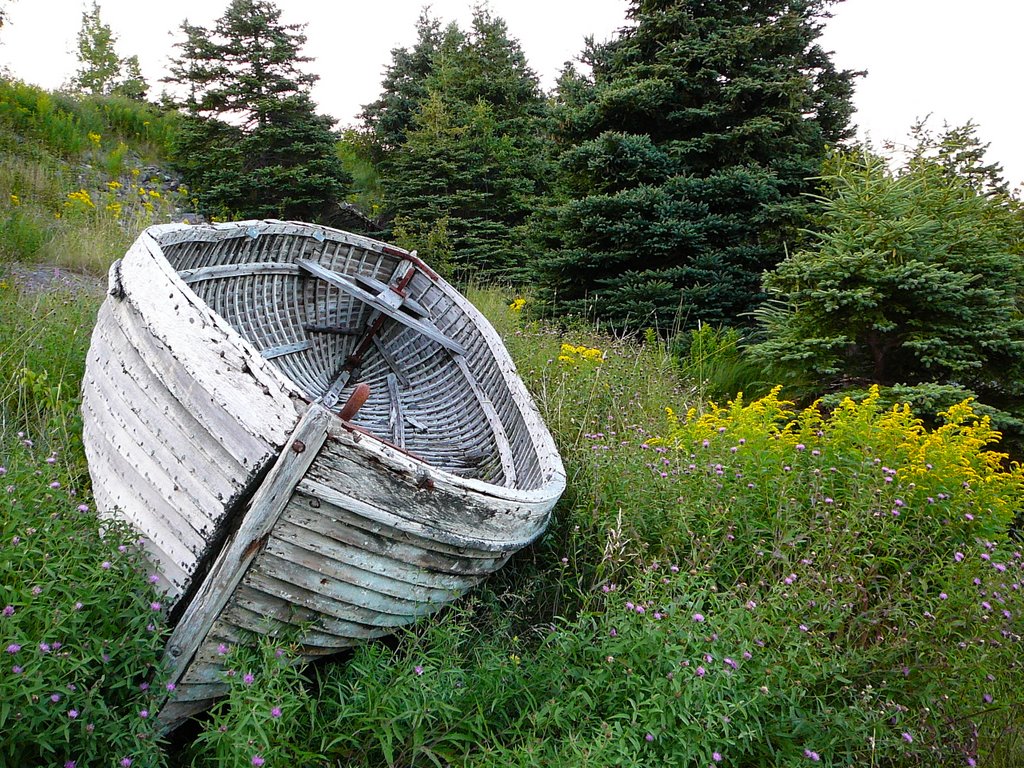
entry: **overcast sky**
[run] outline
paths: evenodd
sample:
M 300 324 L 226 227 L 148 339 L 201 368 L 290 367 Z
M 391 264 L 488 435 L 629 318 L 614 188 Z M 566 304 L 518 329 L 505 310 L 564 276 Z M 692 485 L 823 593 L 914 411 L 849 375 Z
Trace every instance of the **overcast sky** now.
M 1024 183 L 1024 105 L 1019 93 L 1020 37 L 1024 28 L 1024 3 L 1012 0 L 847 0 L 836 7 L 822 40 L 839 67 L 869 71 L 857 86 L 855 122 L 878 145 L 884 140 L 905 141 L 907 129 L 916 118 L 931 114 L 933 127 L 975 120 L 982 139 L 992 143 L 988 158 L 1001 162 L 1012 185 Z M 345 124 L 352 123 L 361 106 L 379 95 L 380 77 L 394 47 L 411 45 L 415 38 L 415 21 L 424 3 L 419 0 L 277 0 L 285 21 L 308 24 L 306 53 L 316 59 L 308 67 L 321 77 L 313 93 L 321 109 Z M 625 23 L 626 0 L 490 0 L 491 11 L 507 21 L 512 35 L 519 39 L 544 88 L 550 88 L 564 62 L 577 56 L 587 35 L 606 40 Z M 86 3 L 82 0 L 8 0 L 9 22 L 0 33 L 0 64 L 16 77 L 49 88 L 58 88 L 76 68 L 75 39 Z M 175 0 L 166 3 L 137 0 L 100 0 L 101 18 L 115 33 L 120 56 L 138 55 L 143 72 L 157 94 L 182 20 L 209 27 L 225 10 L 228 0 Z M 465 25 L 471 14 L 472 0 L 433 0 L 433 15 Z

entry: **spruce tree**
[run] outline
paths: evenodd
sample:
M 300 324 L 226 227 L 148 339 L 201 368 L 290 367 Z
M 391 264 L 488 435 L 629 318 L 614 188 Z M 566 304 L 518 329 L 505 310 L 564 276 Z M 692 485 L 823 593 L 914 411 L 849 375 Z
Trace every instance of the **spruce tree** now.
M 812 176 L 817 176 L 827 145 L 849 137 L 853 72 L 837 71 L 817 42 L 827 0 L 765 0 L 755 3 L 738 0 L 633 0 L 628 14 L 634 24 L 605 46 L 590 44 L 586 54 L 593 71 L 588 79 L 569 71 L 561 80 L 559 123 L 561 194 L 568 199 L 553 212 L 544 231 L 547 250 L 534 268 L 546 296 L 560 312 L 595 313 L 620 327 L 672 327 L 675 322 L 737 323 L 762 300 L 761 273 L 782 260 L 786 243 L 805 221 Z
M 410 105 L 401 94 L 420 94 L 412 111 L 393 110 L 390 116 L 409 115 L 409 119 L 400 132 L 389 133 L 380 111 L 367 128 L 381 132 L 382 146 L 391 148 L 380 168 L 385 201 L 395 221 L 395 233 L 433 260 L 446 260 L 459 277 L 472 273 L 489 277 L 511 277 L 525 264 L 526 252 L 520 230 L 544 189 L 547 177 L 546 104 L 535 74 L 530 70 L 520 44 L 510 37 L 504 21 L 477 7 L 468 33 L 451 23 L 437 36 L 421 18 L 419 54 L 430 51 L 429 70 L 423 79 L 391 78 L 404 89 L 381 97 L 375 104 Z M 393 76 L 400 62 L 413 61 L 414 55 L 397 56 Z
M 181 28 L 185 35 L 167 81 L 184 85 L 188 93 L 178 102 L 188 116 L 179 134 L 175 157 L 206 209 L 238 217 L 273 217 L 316 220 L 330 202 L 342 199 L 351 180 L 334 151 L 333 119 L 317 114 L 308 90 L 317 78 L 296 66 L 311 60 L 299 54 L 305 38 L 299 25 L 282 24 L 280 10 L 269 0 L 233 0 L 211 31 L 185 22 Z
M 116 38 L 110 26 L 103 23 L 100 16 L 100 5 L 94 1 L 90 10 L 83 11 L 81 26 L 77 35 L 77 56 L 80 67 L 70 82 L 73 88 L 91 95 L 119 95 L 138 100 L 144 100 L 148 90 L 148 85 L 142 75 L 137 56 L 131 56 L 124 59 L 119 58 L 115 48 Z
M 970 389 L 993 405 L 1024 396 L 1024 221 L 1018 203 L 1005 195 L 987 194 L 970 169 L 984 167 L 979 154 L 960 174 L 951 173 L 946 155 L 915 151 L 905 167 L 894 173 L 884 158 L 865 152 L 838 155 L 827 164 L 823 204 L 812 238 L 766 275 L 765 285 L 774 300 L 757 312 L 766 338 L 751 351 L 778 379 L 827 391 L 855 386 L 943 384 Z M 963 129 L 956 129 L 939 142 L 949 150 L 964 137 Z

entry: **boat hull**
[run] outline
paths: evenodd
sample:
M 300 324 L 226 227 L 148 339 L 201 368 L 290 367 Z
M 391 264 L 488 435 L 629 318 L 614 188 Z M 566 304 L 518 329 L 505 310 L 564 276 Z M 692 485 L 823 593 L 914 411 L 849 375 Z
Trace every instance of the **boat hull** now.
M 345 233 L 291 222 L 270 221 L 201 228 L 155 227 L 145 233 L 111 271 L 110 293 L 98 315 L 83 386 L 85 442 L 98 510 L 133 525 L 173 608 L 164 674 L 175 690 L 159 714 L 164 729 L 171 729 L 227 692 L 224 649 L 258 635 L 284 635 L 297 640 L 304 659 L 327 655 L 409 624 L 455 600 L 542 533 L 566 481 L 557 451 L 496 332 L 468 302 L 410 253 Z M 336 404 L 368 380 L 373 393 L 358 416 L 339 417 Z M 364 335 L 349 340 L 315 335 L 340 317 Z

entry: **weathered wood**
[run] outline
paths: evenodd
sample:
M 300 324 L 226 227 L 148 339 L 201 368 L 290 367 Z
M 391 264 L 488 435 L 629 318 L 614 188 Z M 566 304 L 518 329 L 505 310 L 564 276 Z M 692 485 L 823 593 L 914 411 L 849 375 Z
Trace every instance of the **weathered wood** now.
M 458 354 L 465 354 L 464 348 L 424 322 L 406 314 L 380 296 L 371 294 L 358 286 L 347 278 L 329 270 L 314 262 L 300 259 L 298 265 L 319 279 L 352 295 L 375 310 L 415 330 L 427 338 Z
M 404 416 L 398 386 L 398 380 L 396 374 L 390 373 L 386 378 L 390 402 L 389 417 L 389 431 L 391 435 L 391 441 L 400 448 L 405 448 Z
M 217 265 L 195 269 L 182 270 L 178 272 L 184 282 L 189 285 L 205 280 L 257 275 L 301 275 L 301 269 L 295 264 L 284 262 L 261 262 L 259 263 Z
M 261 487 L 253 498 L 242 524 L 221 553 L 199 591 L 186 609 L 167 644 L 170 661 L 166 673 L 168 682 L 177 682 L 241 579 L 246 569 L 266 541 L 298 482 L 312 463 L 327 437 L 327 425 L 332 417 L 325 409 L 313 404 L 302 418 Z
M 508 437 L 503 424 L 490 400 L 482 390 L 463 356 L 454 357 L 454 362 L 462 373 L 467 385 L 477 399 L 481 407 L 494 436 L 495 445 L 500 457 L 505 486 L 516 486 L 517 476 L 514 459 Z

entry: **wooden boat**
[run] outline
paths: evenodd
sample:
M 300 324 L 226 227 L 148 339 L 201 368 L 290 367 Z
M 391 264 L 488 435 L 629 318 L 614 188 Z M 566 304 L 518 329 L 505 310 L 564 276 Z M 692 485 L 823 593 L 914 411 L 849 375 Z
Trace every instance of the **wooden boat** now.
M 472 305 L 411 252 L 342 231 L 294 222 L 252 221 L 206 226 L 164 225 L 148 228 L 111 270 L 109 294 L 99 311 L 83 385 L 84 437 L 97 508 L 134 526 L 167 594 L 175 627 L 167 646 L 167 673 L 177 689 L 160 714 L 165 728 L 173 728 L 226 692 L 222 646 L 242 642 L 247 635 L 300 627 L 302 652 L 308 660 L 387 633 L 442 607 L 471 587 L 542 533 L 566 480 L 557 450 L 496 332 Z

